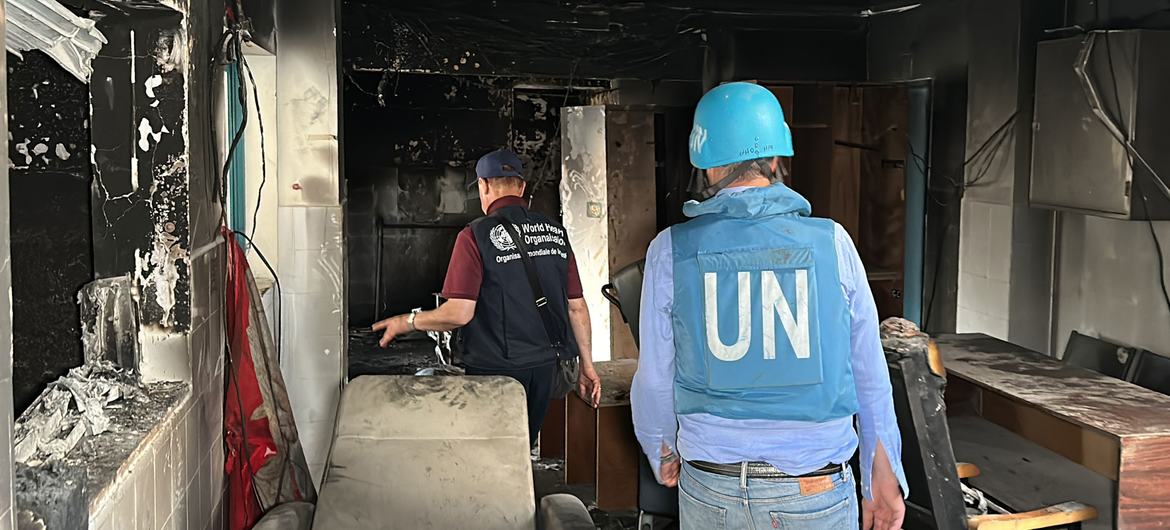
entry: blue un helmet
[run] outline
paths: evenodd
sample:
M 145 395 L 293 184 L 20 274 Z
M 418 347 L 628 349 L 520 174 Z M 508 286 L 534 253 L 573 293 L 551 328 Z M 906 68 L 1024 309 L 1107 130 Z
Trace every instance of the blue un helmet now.
M 689 144 L 690 161 L 698 171 L 745 161 L 793 156 L 791 133 L 778 100 L 768 89 L 754 83 L 734 82 L 715 87 L 702 97 L 696 109 Z M 707 187 L 703 176 L 699 173 L 691 190 L 706 199 L 738 178 L 744 171 L 737 171 L 729 175 L 720 182 Z M 771 168 L 765 168 L 765 174 L 771 174 Z M 740 168 L 746 170 L 749 166 Z

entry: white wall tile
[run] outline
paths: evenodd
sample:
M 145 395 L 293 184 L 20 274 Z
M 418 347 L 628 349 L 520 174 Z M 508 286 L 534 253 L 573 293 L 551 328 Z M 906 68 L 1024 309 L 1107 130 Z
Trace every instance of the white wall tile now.
M 185 491 L 180 495 L 173 512 L 171 518 L 173 530 L 187 530 L 189 527 L 189 492 Z
M 191 407 L 186 418 L 186 438 L 185 442 L 186 448 L 184 457 L 187 483 L 183 488 L 188 489 L 197 486 L 199 465 L 201 461 L 201 455 L 206 454 L 205 446 L 202 440 L 201 427 L 202 402 L 197 399 L 193 399 Z M 198 500 L 197 492 L 192 499 L 193 502 Z
M 198 491 L 198 485 L 200 481 L 198 477 L 199 473 L 196 473 L 196 478 L 191 489 L 188 493 L 186 507 L 187 522 L 186 527 L 190 530 L 202 530 L 206 522 L 206 518 L 200 505 L 200 491 Z
M 303 422 L 298 421 L 298 429 L 302 445 L 304 449 L 307 461 L 321 463 L 326 462 L 333 435 L 334 425 L 332 421 Z M 314 479 L 319 481 L 319 475 L 314 474 Z
M 188 528 L 199 529 L 205 528 L 209 517 L 210 497 L 208 490 L 207 464 L 205 459 L 201 459 L 195 472 L 195 479 L 188 494 L 190 501 L 188 508 Z
M 147 381 L 191 381 L 191 357 L 189 353 L 189 340 L 187 335 L 175 333 L 171 334 L 143 333 L 142 353 L 139 366 L 143 379 Z
M 218 504 L 226 487 L 226 478 L 224 464 L 224 452 L 222 434 L 216 440 L 211 449 L 208 460 L 209 492 L 212 504 Z
M 972 200 L 963 200 L 962 205 L 962 219 L 960 227 L 960 256 L 959 271 L 985 278 L 988 274 L 989 262 L 988 254 L 990 246 L 989 240 L 990 224 L 990 209 L 988 204 Z
M 989 280 L 986 281 L 986 308 L 985 313 L 994 318 L 1010 319 L 1010 299 L 1011 285 L 1006 281 Z
M 145 449 L 140 456 L 139 462 L 135 464 L 134 479 L 134 488 L 136 519 L 136 529 L 141 530 L 156 530 L 154 484 L 155 479 L 154 458 L 154 452 L 149 449 Z
M 340 390 L 335 380 L 323 379 L 305 379 L 299 377 L 291 380 L 290 389 L 295 388 L 296 399 L 292 403 L 295 410 L 294 416 L 299 426 L 302 422 L 307 423 L 322 423 L 328 425 L 332 430 L 340 396 Z M 332 368 L 322 373 L 340 374 L 339 368 Z
M 113 530 L 113 507 L 107 503 L 95 513 L 90 513 L 90 530 Z
M 305 225 L 302 232 L 292 243 L 297 250 L 320 251 L 327 246 L 327 238 L 328 226 L 331 221 L 329 214 L 331 209 L 327 207 L 307 207 L 302 209 Z
M 166 521 L 170 516 L 173 510 L 174 500 L 174 465 L 172 441 L 172 434 L 178 422 L 173 422 L 170 431 L 165 436 L 160 438 L 160 442 L 157 446 L 154 461 L 154 501 L 156 521 Z
M 127 477 L 127 487 L 122 488 L 118 493 L 118 498 L 113 501 L 112 521 L 115 528 L 127 530 L 137 528 L 136 523 L 136 515 L 135 498 L 133 486 L 133 482 Z
M 985 324 L 985 329 L 983 332 L 990 336 L 1003 340 L 1008 339 L 1009 326 L 1008 319 L 1004 318 L 988 317 Z
M 987 258 L 988 262 L 988 278 L 1005 282 L 1010 281 L 1013 245 L 1013 207 L 1001 205 L 989 205 L 989 234 Z

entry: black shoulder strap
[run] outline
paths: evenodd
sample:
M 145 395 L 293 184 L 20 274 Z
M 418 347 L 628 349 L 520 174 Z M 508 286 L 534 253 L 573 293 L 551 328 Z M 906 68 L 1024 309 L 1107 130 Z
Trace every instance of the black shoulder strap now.
M 556 318 L 552 313 L 540 282 L 539 274 L 530 256 L 527 246 L 513 224 L 501 216 L 496 216 L 499 224 L 506 230 L 520 254 L 534 298 L 534 302 L 543 322 L 550 344 L 558 354 L 563 346 L 561 339 L 564 335 Z

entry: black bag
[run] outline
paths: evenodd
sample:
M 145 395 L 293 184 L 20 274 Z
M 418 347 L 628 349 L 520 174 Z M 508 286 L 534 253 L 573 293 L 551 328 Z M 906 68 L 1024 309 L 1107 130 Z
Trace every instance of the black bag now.
M 534 302 L 541 317 L 551 348 L 557 357 L 558 369 L 551 396 L 555 399 L 563 398 L 573 391 L 576 386 L 580 374 L 579 360 L 577 356 L 566 356 L 562 355 L 566 348 L 561 339 L 565 334 L 558 320 L 551 312 L 547 305 L 547 301 L 540 283 L 538 272 L 529 255 L 527 246 L 513 224 L 505 219 L 499 217 L 499 223 L 507 232 L 519 251 L 534 297 Z

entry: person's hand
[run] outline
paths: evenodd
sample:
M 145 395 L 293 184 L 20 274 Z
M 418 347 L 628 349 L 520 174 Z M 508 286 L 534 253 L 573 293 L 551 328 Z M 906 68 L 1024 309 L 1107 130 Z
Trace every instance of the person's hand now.
M 871 483 L 871 492 L 873 500 L 864 499 L 862 504 L 863 518 L 862 530 L 900 530 L 902 525 L 905 512 L 903 496 L 899 483 L 883 450 L 879 443 L 873 465 Z
M 373 331 L 383 331 L 383 335 L 378 344 L 383 348 L 387 347 L 396 337 L 406 332 L 407 328 L 404 317 L 400 315 L 382 320 L 376 323 L 372 327 Z
M 582 363 L 579 373 L 577 384 L 577 391 L 581 399 L 595 408 L 599 406 L 601 395 L 601 380 L 591 363 Z
M 659 475 L 662 481 L 662 484 L 668 487 L 673 487 L 677 486 L 681 467 L 681 461 L 670 449 L 663 445 L 662 450 L 662 458 L 660 461 Z

